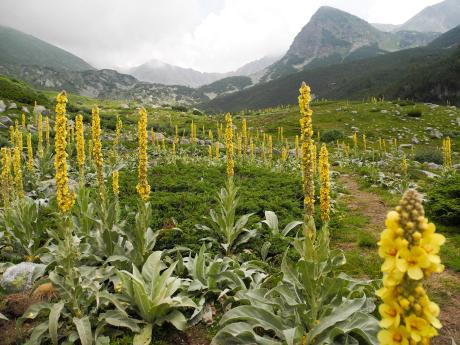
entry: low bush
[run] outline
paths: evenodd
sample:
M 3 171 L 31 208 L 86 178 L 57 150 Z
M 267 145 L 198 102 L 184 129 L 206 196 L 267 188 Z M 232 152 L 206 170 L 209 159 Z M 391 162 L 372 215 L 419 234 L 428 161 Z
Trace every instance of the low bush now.
M 419 118 L 422 117 L 422 111 L 419 109 L 412 109 L 410 110 L 405 114 L 409 117 Z
M 415 155 L 414 160 L 420 162 L 420 163 L 431 162 L 438 164 L 442 164 L 443 160 L 442 154 L 439 150 L 433 149 L 424 149 L 415 153 Z
M 335 142 L 336 140 L 343 139 L 344 137 L 344 135 L 341 131 L 333 129 L 325 132 L 321 134 L 321 139 L 322 141 L 327 143 L 331 142 Z
M 448 225 L 454 225 L 458 226 L 460 223 L 460 174 L 453 174 L 451 175 L 443 176 L 436 180 L 436 182 L 432 184 L 430 189 L 428 189 L 427 194 L 426 212 L 433 221 Z

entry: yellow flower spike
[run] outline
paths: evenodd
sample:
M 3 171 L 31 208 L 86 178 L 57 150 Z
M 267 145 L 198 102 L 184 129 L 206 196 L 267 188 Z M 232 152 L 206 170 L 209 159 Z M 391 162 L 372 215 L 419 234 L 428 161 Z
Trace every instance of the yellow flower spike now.
M 245 118 L 243 118 L 242 123 L 242 147 L 244 155 L 246 155 L 248 143 L 248 135 L 247 122 Z
M 10 126 L 9 128 L 10 138 L 10 143 L 12 147 L 15 146 L 16 136 L 16 134 L 14 126 Z
M 59 93 L 56 99 L 57 103 L 55 109 L 56 116 L 55 125 L 55 160 L 54 164 L 55 168 L 55 177 L 57 192 L 57 202 L 61 213 L 66 214 L 72 207 L 75 200 L 75 195 L 69 190 L 67 170 L 67 155 L 66 151 L 67 141 L 67 128 L 66 109 L 67 97 L 65 91 Z
M 11 148 L 1 147 L 1 160 L 2 164 L 1 177 L 1 187 L 3 202 L 4 207 L 8 207 L 12 198 L 12 194 L 13 178 L 11 174 L 11 160 L 12 162 L 11 153 Z
M 142 107 L 139 111 L 138 130 L 138 170 L 138 181 L 136 189 L 141 199 L 145 201 L 149 199 L 150 193 L 151 188 L 148 182 L 147 175 L 148 166 L 147 145 L 147 111 Z
M 28 171 L 32 171 L 33 169 L 33 150 L 31 137 L 31 133 L 29 132 L 27 135 L 27 140 L 26 138 L 28 156 L 27 167 Z
M 308 224 L 307 220 L 314 216 L 314 192 L 313 169 L 313 163 L 312 150 L 313 142 L 312 137 L 313 133 L 312 122 L 312 111 L 310 108 L 309 104 L 311 100 L 310 91 L 310 87 L 303 82 L 299 90 L 300 94 L 298 99 L 301 116 L 300 120 L 301 136 L 302 143 L 301 148 L 303 184 L 304 200 L 304 213 L 305 223 Z
M 272 135 L 269 135 L 268 140 L 268 149 L 269 161 L 272 162 L 273 158 L 273 144 Z
M 420 195 L 412 190 L 408 190 L 404 195 L 395 211 L 390 211 L 387 216 L 386 229 L 382 232 L 379 244 L 379 255 L 385 260 L 382 266 L 384 287 L 376 293 L 385 302 L 378 308 L 382 318 L 380 325 L 382 329 L 379 333 L 380 344 L 395 344 L 393 334 L 397 339 L 397 344 L 429 344 L 429 339 L 438 334 L 436 329 L 443 327 L 438 319 L 440 311 L 438 305 L 430 300 L 422 284 L 424 279 L 434 272 L 441 272 L 443 267 L 437 254 L 445 240 L 443 236 L 435 233 L 435 226 L 425 218 Z M 397 315 L 399 315 L 399 327 L 397 328 Z M 395 332 L 404 328 L 404 332 Z
M 84 133 L 83 116 L 81 115 L 77 115 L 75 120 L 76 122 L 76 136 L 77 158 L 77 163 L 79 168 L 80 182 L 84 181 L 85 154 L 85 144 Z
M 103 171 L 103 160 L 101 138 L 101 130 L 100 123 L 99 108 L 95 106 L 92 109 L 92 129 L 91 133 L 92 139 L 92 154 L 96 168 L 96 177 L 98 185 L 99 193 L 100 197 L 103 198 L 105 197 L 105 189 Z
M 328 152 L 327 148 L 325 144 L 323 144 L 320 151 L 320 160 L 319 164 L 320 174 L 320 205 L 321 217 L 322 221 L 326 223 L 330 220 L 330 176 L 329 167 Z
M 22 155 L 23 149 L 23 139 L 22 130 L 21 132 L 17 126 L 16 128 L 16 145 L 18 148 L 21 155 Z M 21 156 L 20 158 L 22 158 Z
M 213 159 L 213 152 L 211 143 L 208 147 L 208 157 L 211 162 Z
M 232 179 L 234 175 L 234 162 L 233 158 L 234 154 L 233 135 L 233 129 L 232 118 L 231 116 L 228 112 L 225 116 L 226 125 L 225 132 L 226 159 L 227 163 L 227 175 L 228 179 Z
M 22 129 L 26 129 L 26 118 L 24 113 L 22 113 Z
M 38 137 L 37 152 L 39 158 L 42 158 L 44 153 L 43 150 L 43 118 L 41 112 L 38 114 L 37 125 L 37 133 Z

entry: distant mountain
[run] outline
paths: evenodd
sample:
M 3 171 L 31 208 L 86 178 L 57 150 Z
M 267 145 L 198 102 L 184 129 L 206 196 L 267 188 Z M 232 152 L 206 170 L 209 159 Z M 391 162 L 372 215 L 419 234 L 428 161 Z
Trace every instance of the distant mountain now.
M 284 104 L 297 104 L 297 88 L 303 80 L 309 83 L 317 97 L 331 99 L 360 99 L 371 96 L 385 96 L 385 98 L 412 98 L 423 101 L 442 102 L 448 101 L 452 104 L 460 104 L 460 47 L 460 28 L 455 28 L 436 39 L 429 46 L 402 50 L 359 60 L 353 60 L 327 66 L 321 66 L 294 73 L 287 76 L 254 86 L 232 94 L 221 96 L 200 105 L 201 109 L 212 112 L 236 111 L 269 107 Z
M 460 45 L 460 25 L 440 36 L 431 42 L 428 46 L 432 48 L 449 48 Z
M 213 99 L 219 96 L 229 94 L 240 91 L 244 89 L 253 85 L 252 79 L 247 76 L 233 76 L 231 77 L 224 78 L 207 85 L 198 88 L 198 91 L 204 93 L 209 99 Z
M 353 58 L 353 53 L 359 50 L 366 51 L 365 58 L 373 54 L 378 55 L 383 53 L 425 45 L 435 38 L 439 34 L 431 33 L 422 33 L 403 31 L 395 33 L 384 32 L 377 29 L 367 22 L 346 12 L 327 6 L 323 6 L 313 15 L 308 24 L 304 26 L 295 38 L 286 54 L 277 62 L 267 68 L 266 73 L 260 80 L 265 82 L 309 68 L 338 63 Z M 362 54 L 355 54 L 355 58 L 363 58 Z
M 209 84 L 221 79 L 234 76 L 247 76 L 258 73 L 279 59 L 279 56 L 268 56 L 248 63 L 234 71 L 225 73 L 212 73 L 200 72 L 190 68 L 184 68 L 168 64 L 158 60 L 153 59 L 139 66 L 123 71 L 135 77 L 140 80 L 144 81 L 169 85 L 183 85 L 193 87 L 198 87 Z
M 396 29 L 399 30 L 407 30 L 423 32 L 439 32 L 443 33 L 459 25 L 460 25 L 460 0 L 446 0 L 437 4 L 427 7 L 403 24 Z
M 132 76 L 105 69 L 101 70 L 73 71 L 56 70 L 51 68 L 45 67 L 21 65 L 0 65 L 0 74 L 9 76 L 23 80 L 37 88 L 41 89 L 56 90 L 64 90 L 85 96 L 98 98 L 121 99 L 135 99 L 146 103 L 155 104 L 183 104 L 190 105 L 210 100 L 204 94 L 192 88 L 184 86 L 173 86 L 141 82 Z
M 127 70 L 126 73 L 131 75 L 142 81 L 157 83 L 168 85 L 184 85 L 192 87 L 198 87 L 202 85 L 211 83 L 228 75 L 220 73 L 209 73 L 201 72 L 188 68 L 183 68 L 165 63 L 158 60 L 153 59 L 139 66 Z
M 376 28 L 381 31 L 388 32 L 396 31 L 399 27 L 401 25 L 389 24 L 376 23 L 372 23 L 370 24 Z
M 76 71 L 91 70 L 95 68 L 80 58 L 62 49 L 45 42 L 35 37 L 14 29 L 8 27 L 0 26 L 0 64 L 35 65 L 43 67 L 50 67 L 55 69 Z

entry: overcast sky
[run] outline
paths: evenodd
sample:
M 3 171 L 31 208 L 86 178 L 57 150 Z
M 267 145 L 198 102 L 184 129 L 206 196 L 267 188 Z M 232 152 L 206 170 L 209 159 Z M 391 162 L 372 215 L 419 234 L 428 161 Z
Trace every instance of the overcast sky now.
M 233 70 L 248 62 L 267 55 L 280 54 L 286 51 L 295 36 L 308 21 L 313 13 L 322 5 L 333 6 L 351 13 L 371 22 L 398 24 L 402 23 L 427 6 L 441 1 L 438 0 L 227 0 L 28 0 L 0 0 L 0 24 L 16 28 L 76 54 L 97 68 L 118 68 L 135 66 L 151 59 L 156 59 L 172 64 L 208 72 L 223 72 Z

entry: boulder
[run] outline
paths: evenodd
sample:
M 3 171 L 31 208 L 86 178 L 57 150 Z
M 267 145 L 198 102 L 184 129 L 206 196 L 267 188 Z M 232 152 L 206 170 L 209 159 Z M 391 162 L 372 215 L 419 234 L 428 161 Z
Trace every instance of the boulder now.
M 436 163 L 432 162 L 430 162 L 425 165 L 430 169 L 439 169 L 440 167 L 440 165 Z
M 21 110 L 24 114 L 25 113 L 29 114 L 30 113 L 28 108 L 24 106 L 21 108 Z
M 460 126 L 460 117 L 459 117 L 457 118 L 456 119 L 457 125 Z
M 441 139 L 443 136 L 442 132 L 440 130 L 436 129 L 432 129 L 426 134 L 432 139 Z
M 42 275 L 44 273 L 46 266 L 42 264 L 37 264 L 29 262 L 22 262 L 18 264 L 10 267 L 6 269 L 1 278 L 0 282 L 0 286 L 5 289 L 7 293 L 12 293 L 23 292 L 27 291 L 31 289 L 35 279 Z
M 17 109 L 17 107 L 16 103 L 10 103 L 8 107 L 8 109 Z
M 403 144 L 399 145 L 400 150 L 401 149 L 408 148 L 408 149 L 412 148 L 412 144 Z
M 129 109 L 129 105 L 127 104 L 122 104 L 119 106 L 123 109 Z
M 411 141 L 413 145 L 414 144 L 418 144 L 419 142 L 419 140 L 415 137 L 413 137 Z
M 34 107 L 33 112 L 37 114 L 42 113 L 42 114 L 47 110 L 44 106 L 40 105 L 38 105 Z
M 10 117 L 6 116 L 1 116 L 0 119 L 0 123 L 6 126 L 10 126 L 15 124 L 14 123 Z
M 181 138 L 180 140 L 180 144 L 185 145 L 190 143 L 190 141 L 186 138 Z
M 6 110 L 6 106 L 3 100 L 0 100 L 0 113 L 4 112 Z

